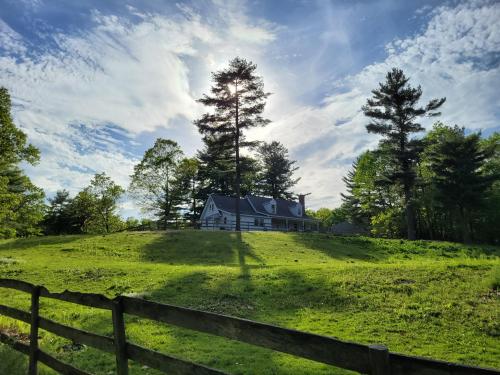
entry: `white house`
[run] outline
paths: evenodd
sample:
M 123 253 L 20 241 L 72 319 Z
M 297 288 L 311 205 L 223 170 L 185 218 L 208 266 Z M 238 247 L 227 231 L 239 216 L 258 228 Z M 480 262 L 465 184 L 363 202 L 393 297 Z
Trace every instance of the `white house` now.
M 317 231 L 319 228 L 319 221 L 305 214 L 305 195 L 299 195 L 299 202 L 281 199 L 277 199 L 248 195 L 240 199 L 240 226 L 242 231 L 263 231 L 267 230 L 282 231 Z M 201 229 L 206 230 L 235 230 L 236 214 L 236 198 L 214 194 L 211 194 L 208 198 L 200 218 L 201 225 Z

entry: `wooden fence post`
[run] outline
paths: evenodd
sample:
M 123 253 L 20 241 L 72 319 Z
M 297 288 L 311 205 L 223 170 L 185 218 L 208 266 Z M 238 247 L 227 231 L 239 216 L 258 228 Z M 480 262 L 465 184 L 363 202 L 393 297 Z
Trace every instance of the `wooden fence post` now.
M 125 327 L 123 313 L 123 303 L 121 298 L 113 300 L 112 310 L 112 314 L 114 337 L 116 359 L 117 375 L 128 375 L 128 360 L 126 350 L 126 340 Z
M 371 375 L 390 375 L 391 369 L 390 371 L 390 366 L 389 353 L 388 348 L 383 345 L 369 345 L 369 352 Z
M 37 375 L 38 347 L 38 339 L 39 317 L 39 301 L 41 286 L 36 286 L 32 289 L 31 296 L 31 317 L 30 336 L 29 359 L 29 364 L 28 375 Z

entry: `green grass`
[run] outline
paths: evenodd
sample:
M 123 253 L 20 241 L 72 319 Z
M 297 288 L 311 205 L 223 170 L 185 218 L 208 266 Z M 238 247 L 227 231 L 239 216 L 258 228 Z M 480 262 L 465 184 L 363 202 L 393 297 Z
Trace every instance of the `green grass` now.
M 110 297 L 120 294 L 138 295 L 151 300 L 237 316 L 363 343 L 384 343 L 392 351 L 476 365 L 500 368 L 500 347 L 499 248 L 492 246 L 468 246 L 446 242 L 384 240 L 380 239 L 338 237 L 322 234 L 266 233 L 243 233 L 185 231 L 166 233 L 124 233 L 105 236 L 62 236 L 0 241 L 0 277 L 15 278 L 46 286 L 52 291 L 70 290 L 105 294 Z M 343 370 L 221 338 L 127 316 L 127 334 L 129 339 L 144 346 L 236 374 L 346 374 Z M 42 315 L 61 323 L 107 335 L 112 334 L 111 313 L 42 298 L 41 307 Z M 114 370 L 114 357 L 86 347 L 80 347 L 42 330 L 41 347 L 60 358 L 92 373 L 108 374 Z M 0 344 L 0 373 L 21 374 L 20 356 Z M 29 308 L 29 295 L 0 288 L 0 303 L 24 309 Z M 0 328 L 26 332 L 28 327 L 5 317 L 0 317 Z M 156 374 L 151 370 L 132 363 L 131 374 Z M 42 373 L 52 373 L 45 368 Z

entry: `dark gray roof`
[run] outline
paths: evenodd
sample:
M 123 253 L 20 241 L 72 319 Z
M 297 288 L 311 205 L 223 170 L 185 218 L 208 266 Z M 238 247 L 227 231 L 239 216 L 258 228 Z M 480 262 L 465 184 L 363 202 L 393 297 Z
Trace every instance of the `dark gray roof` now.
M 295 206 L 298 202 L 281 199 L 275 199 L 277 206 L 277 214 L 269 214 L 264 207 L 265 203 L 270 201 L 272 198 L 263 197 L 251 195 L 247 195 L 247 197 L 240 199 L 240 210 L 241 214 L 247 214 L 255 216 L 277 216 L 298 219 L 316 220 L 303 212 L 303 216 L 299 217 L 292 214 L 289 208 Z M 212 194 L 215 204 L 220 209 L 231 213 L 235 213 L 236 198 Z M 250 199 L 251 204 L 248 203 Z
M 211 196 L 217 208 L 226 212 L 235 213 L 236 197 L 231 197 L 212 194 Z M 256 213 L 246 199 L 241 198 L 240 201 L 240 214 L 248 214 L 253 215 L 264 216 Z

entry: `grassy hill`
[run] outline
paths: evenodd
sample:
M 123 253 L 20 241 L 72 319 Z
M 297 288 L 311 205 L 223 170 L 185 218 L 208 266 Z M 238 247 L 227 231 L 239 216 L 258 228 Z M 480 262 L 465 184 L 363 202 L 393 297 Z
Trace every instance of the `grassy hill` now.
M 384 343 L 393 351 L 471 364 L 500 368 L 500 301 L 498 288 L 500 283 L 500 248 L 491 246 L 466 246 L 452 243 L 421 241 L 412 242 L 363 238 L 342 238 L 324 234 L 266 233 L 243 233 L 183 231 L 164 233 L 123 233 L 104 236 L 60 236 L 0 241 L 0 277 L 15 278 L 46 286 L 52 291 L 68 290 L 101 293 L 112 297 L 119 294 L 142 296 L 152 300 L 237 316 L 363 343 Z M 127 333 L 130 339 L 142 345 L 237 374 L 346 374 L 342 370 L 224 339 L 130 317 L 127 321 Z M 112 332 L 110 313 L 71 304 L 42 299 L 41 307 L 42 315 L 65 324 L 108 335 Z M 114 369 L 114 357 L 89 348 L 81 347 L 42 331 L 41 346 L 64 360 L 92 373 L 107 374 Z M 29 295 L 0 288 L 0 303 L 27 309 L 29 305 Z M 26 360 L 4 346 L 0 346 L 0 373 L 13 373 L 14 363 Z M 26 326 L 0 316 L 0 329 L 27 333 Z M 153 370 L 134 365 L 130 374 L 155 374 Z

